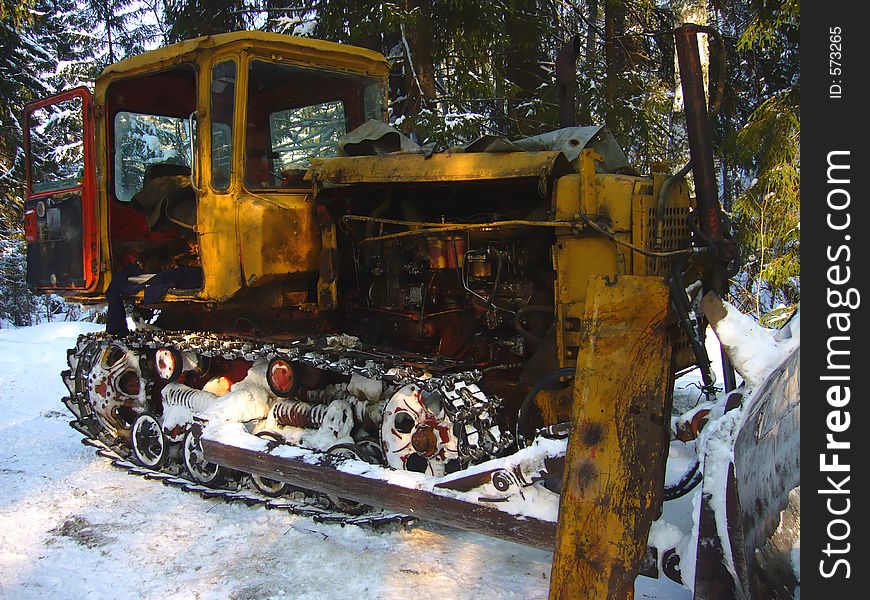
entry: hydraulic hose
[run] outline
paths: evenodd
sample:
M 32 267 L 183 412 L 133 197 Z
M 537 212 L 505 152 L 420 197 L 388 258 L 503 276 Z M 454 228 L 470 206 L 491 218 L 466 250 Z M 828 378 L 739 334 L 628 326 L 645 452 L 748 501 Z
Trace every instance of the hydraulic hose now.
M 671 301 L 675 314 L 679 320 L 679 324 L 688 339 L 693 351 L 698 366 L 701 372 L 705 394 L 712 394 L 715 381 L 710 365 L 710 360 L 706 350 L 689 318 L 690 307 L 686 296 L 685 285 L 682 278 L 682 271 L 686 262 L 686 258 L 682 257 L 673 263 L 671 275 L 668 281 Z
M 524 339 L 537 346 L 538 346 L 543 342 L 542 338 L 533 334 L 523 326 L 521 320 L 524 315 L 531 312 L 543 313 L 551 315 L 553 314 L 553 308 L 548 306 L 540 305 L 527 305 L 517 311 L 514 320 L 515 329 Z
M 520 434 L 520 426 L 527 419 L 530 408 L 534 403 L 535 398 L 539 392 L 551 386 L 564 377 L 573 377 L 576 371 L 576 367 L 564 367 L 551 372 L 546 375 L 537 383 L 532 388 L 526 396 L 522 403 L 518 412 L 515 429 L 515 438 L 519 448 L 525 448 L 528 444 L 526 438 Z
M 700 482 L 703 478 L 703 474 L 700 470 L 700 463 L 696 460 L 693 465 L 689 468 L 677 482 L 672 485 L 666 485 L 664 489 L 663 496 L 663 501 L 670 501 L 684 496 L 693 490 Z

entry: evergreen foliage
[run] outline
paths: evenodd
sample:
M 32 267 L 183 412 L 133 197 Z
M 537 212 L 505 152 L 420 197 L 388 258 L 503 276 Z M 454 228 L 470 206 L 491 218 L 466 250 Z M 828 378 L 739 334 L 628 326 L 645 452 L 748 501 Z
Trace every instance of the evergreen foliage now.
M 772 324 L 786 313 L 800 300 L 800 167 L 799 52 L 799 3 L 794 0 L 758 0 L 750 3 L 745 12 L 731 14 L 731 25 L 739 35 L 735 40 L 733 53 L 741 59 L 740 69 L 731 80 L 743 84 L 742 89 L 733 91 L 731 117 L 720 130 L 724 135 L 721 158 L 734 166 L 725 176 L 726 185 L 738 173 L 751 183 L 735 186 L 732 210 L 737 229 L 737 237 L 743 262 L 741 273 L 735 280 L 731 293 L 744 310 L 754 314 L 764 323 Z
M 25 264 L 23 242 L 15 240 L 0 240 L 0 324 L 8 323 L 18 327 L 33 324 L 35 311 L 37 307 L 35 299 L 28 289 L 25 282 Z

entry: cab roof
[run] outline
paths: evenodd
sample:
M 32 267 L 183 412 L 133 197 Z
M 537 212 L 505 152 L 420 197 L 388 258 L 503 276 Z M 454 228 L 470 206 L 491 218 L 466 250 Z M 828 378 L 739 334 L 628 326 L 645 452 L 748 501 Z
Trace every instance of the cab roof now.
M 238 31 L 206 36 L 187 40 L 130 57 L 106 67 L 100 76 L 101 79 L 115 75 L 147 69 L 154 66 L 162 66 L 183 61 L 205 50 L 216 52 L 222 50 L 252 49 L 276 53 L 287 59 L 297 59 L 321 65 L 335 66 L 378 76 L 387 75 L 390 66 L 382 54 L 368 49 L 321 40 L 257 31 Z

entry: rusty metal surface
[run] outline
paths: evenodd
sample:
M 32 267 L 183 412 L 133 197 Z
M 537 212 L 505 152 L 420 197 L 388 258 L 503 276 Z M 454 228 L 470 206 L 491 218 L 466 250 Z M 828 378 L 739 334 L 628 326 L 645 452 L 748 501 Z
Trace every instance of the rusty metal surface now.
M 336 466 L 347 459 L 310 451 L 297 457 L 278 456 L 248 448 L 235 446 L 205 437 L 202 441 L 203 449 L 209 459 L 242 471 L 374 506 L 392 510 L 428 521 L 546 550 L 553 550 L 556 539 L 556 523 L 528 517 L 515 516 L 492 507 L 467 502 L 450 496 L 446 488 L 443 493 L 404 487 L 361 474 L 353 474 L 339 470 Z M 639 563 L 639 575 L 657 579 L 665 569 L 653 558 Z M 640 554 L 645 557 L 658 557 L 659 549 L 645 546 L 645 536 L 641 543 Z
M 572 421 L 573 429 L 568 448 L 550 590 L 550 599 L 609 598 L 631 598 L 635 579 L 642 564 L 648 531 L 660 508 L 666 435 L 665 412 L 670 350 L 664 324 L 668 308 L 668 290 L 661 278 L 630 276 L 611 278 L 590 277 L 578 360 Z
M 800 349 L 798 345 L 765 380 L 752 396 L 733 439 L 733 461 L 729 465 L 724 484 L 715 478 L 705 481 L 701 491 L 701 511 L 695 577 L 694 596 L 697 600 L 789 597 L 797 581 L 783 569 L 772 575 L 773 570 L 759 565 L 759 561 L 775 562 L 781 551 L 771 547 L 769 541 L 778 531 L 782 512 L 789 507 L 789 494 L 800 482 Z M 724 518 L 717 518 L 716 511 L 723 508 L 711 499 L 718 495 L 724 498 Z M 722 522 L 727 523 L 727 531 L 720 531 Z M 773 589 L 784 596 L 771 594 Z
M 756 550 L 761 549 L 779 526 L 781 513 L 789 504 L 789 491 L 800 485 L 800 349 L 798 346 L 776 370 L 753 397 L 735 444 L 734 457 L 739 499 L 739 523 L 729 523 L 729 529 L 739 528 L 746 565 L 737 570 L 743 587 L 755 593 L 756 566 Z
M 427 157 L 419 154 L 400 154 L 385 156 L 329 158 L 313 159 L 304 179 L 322 183 L 339 184 L 364 183 L 380 184 L 393 183 L 457 183 L 477 181 L 557 176 L 571 172 L 568 162 L 560 152 L 513 152 L 509 153 L 478 153 L 434 154 Z
M 713 162 L 711 127 L 708 115 L 704 89 L 704 82 L 697 37 L 698 29 L 697 25 L 687 24 L 675 30 L 676 49 L 679 61 L 680 75 L 683 92 L 689 143 L 696 194 L 702 229 L 707 236 L 713 240 L 723 240 L 722 224 L 719 215 L 719 205 L 716 179 Z
M 280 457 L 256 450 L 228 445 L 205 437 L 201 443 L 208 460 L 246 472 L 362 503 L 386 508 L 441 524 L 480 533 L 550 551 L 555 535 L 555 523 L 527 517 L 519 518 L 499 510 L 423 490 L 407 488 L 378 479 L 347 473 L 336 468 L 337 458 L 309 452 L 297 458 Z

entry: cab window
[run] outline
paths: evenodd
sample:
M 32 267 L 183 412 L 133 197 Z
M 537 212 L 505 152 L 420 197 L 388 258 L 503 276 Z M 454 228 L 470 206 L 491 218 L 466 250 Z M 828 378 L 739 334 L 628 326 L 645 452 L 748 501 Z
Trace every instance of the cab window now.
M 165 164 L 187 167 L 189 174 L 190 158 L 190 133 L 188 120 L 183 118 L 123 111 L 116 113 L 114 121 L 115 145 L 115 193 L 118 200 L 128 202 L 142 187 L 148 165 Z
M 313 105 L 274 112 L 269 115 L 270 145 L 275 166 L 278 171 L 295 168 L 307 168 L 312 156 L 334 156 L 337 152 L 336 142 L 346 133 L 346 121 L 343 104 L 338 100 Z
M 180 64 L 164 70 L 116 80 L 109 85 L 106 92 L 106 112 L 110 125 L 109 135 L 110 161 L 110 189 L 114 198 L 126 204 L 153 179 L 165 176 L 190 176 L 191 113 L 197 110 L 196 70 L 189 64 Z
M 61 101 L 34 109 L 27 116 L 29 147 L 28 155 L 30 172 L 31 193 L 46 192 L 76 187 L 82 184 L 84 169 L 82 109 L 82 97 L 72 97 Z
M 281 187 L 300 182 L 313 157 L 334 156 L 337 152 L 337 141 L 345 134 L 371 118 L 382 118 L 384 97 L 382 83 L 378 78 L 254 59 L 250 63 L 248 80 L 245 155 L 245 183 L 250 188 L 256 189 Z
M 232 168 L 233 122 L 234 110 L 236 74 L 236 62 L 229 60 L 216 64 L 212 70 L 210 98 L 211 120 L 211 179 L 212 187 L 218 191 L 225 191 L 229 188 Z

